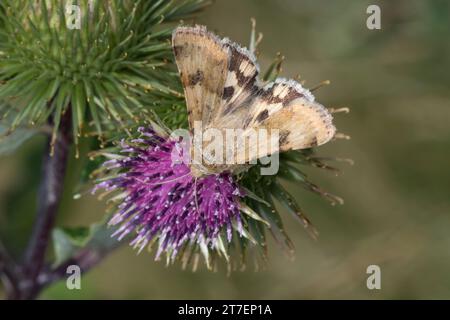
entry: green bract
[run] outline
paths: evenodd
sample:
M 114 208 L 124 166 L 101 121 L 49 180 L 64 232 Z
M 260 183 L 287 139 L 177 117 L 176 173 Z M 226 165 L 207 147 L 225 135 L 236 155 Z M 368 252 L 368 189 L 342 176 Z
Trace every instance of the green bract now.
M 124 127 L 131 121 L 136 121 L 156 103 L 159 107 L 175 107 L 183 103 L 176 71 L 170 62 L 172 58 L 170 39 L 172 28 L 166 24 L 187 17 L 205 5 L 204 0 L 171 1 L 165 0 L 141 1 L 113 0 L 105 1 L 87 0 L 73 1 L 80 11 L 66 7 L 66 1 L 5 0 L 0 2 L 0 105 L 10 105 L 0 109 L 0 116 L 6 117 L 13 112 L 10 131 L 22 125 L 42 125 L 49 121 L 53 127 L 53 143 L 56 137 L 61 117 L 67 112 L 71 113 L 73 134 L 75 145 L 81 133 L 92 133 L 101 137 L 105 128 L 120 125 Z

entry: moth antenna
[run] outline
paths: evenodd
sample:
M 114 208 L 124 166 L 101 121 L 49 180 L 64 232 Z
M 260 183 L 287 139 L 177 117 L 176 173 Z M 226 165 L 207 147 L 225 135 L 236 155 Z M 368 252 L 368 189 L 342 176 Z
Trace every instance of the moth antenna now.
M 330 84 L 331 83 L 330 80 L 325 80 L 321 82 L 312 88 L 309 89 L 309 91 L 313 92 L 322 87 Z
M 350 140 L 351 138 L 350 136 L 342 133 L 336 133 L 334 136 L 335 139 L 341 139 Z
M 306 82 L 306 80 L 301 80 L 300 83 L 302 86 L 305 86 Z
M 342 113 L 340 112 L 349 113 L 350 111 L 351 110 L 347 107 L 344 107 L 340 108 L 328 108 L 328 111 L 331 113 Z
M 150 186 L 159 185 L 167 183 L 173 182 L 190 175 L 190 172 L 186 174 L 173 179 L 165 180 L 163 181 L 158 183 L 148 184 Z M 145 183 L 144 181 L 140 180 L 139 180 L 140 182 Z

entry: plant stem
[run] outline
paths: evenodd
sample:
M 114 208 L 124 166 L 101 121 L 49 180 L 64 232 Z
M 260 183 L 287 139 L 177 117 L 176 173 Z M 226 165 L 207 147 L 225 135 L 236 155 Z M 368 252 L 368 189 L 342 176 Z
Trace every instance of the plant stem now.
M 54 145 L 53 155 L 50 154 L 51 150 L 51 136 L 49 135 L 46 149 L 44 152 L 42 163 L 42 176 L 39 188 L 37 202 L 37 211 L 33 230 L 25 254 L 23 266 L 23 276 L 26 281 L 21 281 L 20 290 L 20 299 L 32 299 L 36 297 L 41 288 L 38 278 L 45 262 L 45 258 L 51 234 L 63 191 L 63 185 L 66 168 L 69 149 L 71 142 L 71 113 L 69 107 L 62 117 L 59 129 L 59 133 Z
M 4 246 L 2 242 L 0 242 L 0 279 L 4 285 L 7 296 L 13 298 L 17 297 L 19 292 L 18 284 L 18 280 L 16 276 L 17 269 L 18 269 L 15 263 Z

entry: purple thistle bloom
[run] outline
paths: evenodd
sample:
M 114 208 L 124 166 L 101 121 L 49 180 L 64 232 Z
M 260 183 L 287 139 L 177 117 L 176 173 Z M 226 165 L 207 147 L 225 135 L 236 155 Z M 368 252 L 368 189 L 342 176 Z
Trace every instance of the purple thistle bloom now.
M 121 141 L 121 152 L 126 155 L 105 162 L 104 166 L 109 170 L 117 170 L 118 173 L 97 184 L 93 191 L 104 189 L 108 191 L 122 191 L 113 198 L 122 199 L 118 209 L 109 222 L 110 225 L 121 225 L 114 234 L 120 240 L 134 230 L 137 234 L 130 244 L 140 250 L 158 240 L 158 248 L 156 256 L 157 261 L 162 252 L 166 252 L 171 262 L 185 245 L 199 245 L 201 250 L 218 249 L 223 245 L 223 240 L 230 242 L 234 228 L 242 235 L 242 224 L 240 213 L 239 198 L 245 196 L 228 172 L 195 178 L 191 173 L 190 167 L 183 162 L 177 163 L 173 161 L 172 152 L 178 150 L 178 144 L 172 140 L 162 138 L 150 128 L 138 128 L 142 136 L 129 142 Z

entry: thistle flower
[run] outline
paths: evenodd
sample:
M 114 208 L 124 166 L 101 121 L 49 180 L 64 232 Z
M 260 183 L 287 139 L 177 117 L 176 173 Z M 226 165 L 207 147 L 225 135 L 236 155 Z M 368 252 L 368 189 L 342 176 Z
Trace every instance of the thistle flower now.
M 160 127 L 153 125 L 137 128 L 138 136 L 128 140 L 122 139 L 118 146 L 96 151 L 91 154 L 108 158 L 94 174 L 98 179 L 92 193 L 103 190 L 100 198 L 109 197 L 109 201 L 114 203 L 115 211 L 107 224 L 118 227 L 112 236 L 120 240 L 130 237 L 130 245 L 140 252 L 148 246 L 149 251 L 156 247 L 155 259 L 159 260 L 165 252 L 167 264 L 174 263 L 177 259 L 181 260 L 184 268 L 191 263 L 195 271 L 201 253 L 208 268 L 217 268 L 217 255 L 225 258 L 229 266 L 245 268 L 247 251 L 254 251 L 253 261 L 256 268 L 267 261 L 267 243 L 265 233 L 267 227 L 277 242 L 287 249 L 289 255 L 293 255 L 293 246 L 284 229 L 279 212 L 275 210 L 275 199 L 284 205 L 307 229 L 314 238 L 317 233 L 298 205 L 275 176 L 262 176 L 257 173 L 258 166 L 254 166 L 247 172 L 238 176 L 233 176 L 227 172 L 195 178 L 187 164 L 175 159 L 184 159 L 183 149 L 178 142 L 170 139 Z M 342 203 L 341 199 L 323 190 L 308 180 L 305 175 L 292 164 L 301 162 L 334 171 L 335 169 L 324 164 L 321 159 L 314 157 L 311 150 L 283 154 L 279 177 L 297 182 L 309 190 L 322 196 L 333 203 Z M 232 259 L 233 253 L 239 249 L 240 259 Z
M 193 270 L 197 268 L 199 258 L 202 254 L 208 268 L 217 268 L 217 257 L 224 257 L 230 270 L 245 267 L 250 258 L 255 270 L 267 263 L 267 233 L 268 231 L 289 256 L 293 257 L 293 244 L 284 230 L 279 203 L 301 223 L 313 238 L 317 236 L 317 232 L 296 201 L 284 187 L 283 180 L 291 181 L 335 204 L 342 203 L 342 199 L 325 191 L 309 180 L 302 167 L 311 166 L 337 173 L 337 169 L 328 165 L 325 161 L 342 159 L 317 157 L 313 148 L 280 153 L 279 174 L 264 176 L 260 175 L 261 165 L 257 164 L 237 174 L 226 172 L 216 175 L 207 175 L 197 179 L 187 164 L 174 162 L 173 153 L 177 159 L 185 158 L 177 142 L 167 138 L 167 132 L 151 122 L 151 127 L 140 127 L 138 136 L 124 138 L 120 135 L 111 137 L 111 141 L 121 141 L 119 145 L 90 153 L 108 158 L 101 168 L 93 172 L 91 176 L 98 179 L 94 192 L 100 189 L 105 191 L 100 197 L 108 196 L 113 205 L 114 213 L 108 224 L 118 226 L 114 234 L 120 241 L 129 235 L 131 245 L 141 251 L 147 246 L 150 250 L 156 246 L 156 260 L 165 252 L 168 265 L 180 259 L 184 268 L 192 262 Z M 268 69 L 263 78 L 264 81 L 272 81 L 279 75 L 282 60 L 279 56 Z M 169 119 L 161 116 L 163 126 L 176 127 Z M 255 37 L 253 28 L 251 47 L 256 48 Z M 185 119 L 186 111 L 176 114 Z
M 81 133 L 102 136 L 103 132 L 120 124 L 125 131 L 130 122 L 138 121 L 142 116 L 155 101 L 164 108 L 182 103 L 182 96 L 177 90 L 178 80 L 171 64 L 172 57 L 170 45 L 171 26 L 160 28 L 169 22 L 185 18 L 205 5 L 205 0 L 172 1 L 168 0 L 133 1 L 129 0 L 80 0 L 73 3 L 80 9 L 80 16 L 67 15 L 65 1 L 53 0 L 30 1 L 26 0 L 1 0 L 0 5 L 0 118 L 11 118 L 10 131 L 27 123 L 33 126 L 45 125 L 49 121 L 53 127 L 53 143 L 55 142 L 62 115 L 67 112 L 71 113 L 73 136 L 76 145 Z M 68 19 L 79 19 L 81 28 L 68 27 Z M 85 124 L 93 124 L 92 129 Z
M 192 175 L 189 166 L 182 161 L 174 162 L 174 151 L 177 155 L 179 160 L 184 156 L 176 141 L 161 137 L 150 127 L 140 127 L 138 130 L 140 134 L 139 138 L 130 140 L 129 144 L 123 140 L 120 145 L 123 156 L 114 155 L 112 159 L 104 163 L 106 170 L 114 170 L 117 174 L 109 175 L 107 179 L 97 184 L 94 190 L 104 189 L 108 192 L 119 190 L 119 195 L 113 196 L 115 200 L 121 200 L 118 210 L 109 221 L 110 225 L 121 224 L 114 234 L 120 240 L 133 231 L 137 232 L 130 244 L 141 251 L 149 244 L 157 243 L 156 259 L 160 258 L 161 253 L 166 252 L 168 261 L 173 262 L 179 253 L 184 251 L 186 261 L 192 250 L 199 246 L 209 266 L 208 250 L 212 249 L 226 254 L 225 246 L 232 241 L 233 229 L 241 236 L 245 236 L 240 215 L 240 198 L 244 196 L 244 192 L 236 183 L 233 177 L 228 172 L 196 178 Z

